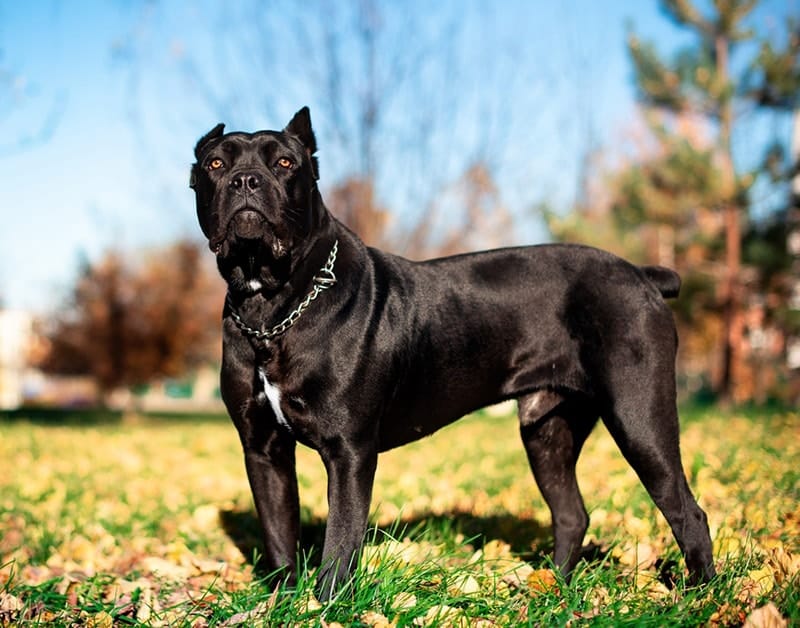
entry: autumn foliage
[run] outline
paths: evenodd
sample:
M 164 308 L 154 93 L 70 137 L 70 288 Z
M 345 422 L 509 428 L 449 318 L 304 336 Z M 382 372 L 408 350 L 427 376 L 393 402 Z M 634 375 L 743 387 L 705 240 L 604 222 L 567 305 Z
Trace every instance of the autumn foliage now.
M 99 262 L 86 265 L 76 283 L 70 298 L 44 331 L 51 345 L 42 365 L 46 371 L 91 376 L 105 394 L 117 387 L 141 384 L 165 377 L 181 376 L 188 369 L 213 360 L 218 353 L 218 331 L 222 302 L 222 289 L 207 262 L 207 253 L 197 244 L 186 241 L 145 253 L 139 258 L 119 252 L 107 252 Z

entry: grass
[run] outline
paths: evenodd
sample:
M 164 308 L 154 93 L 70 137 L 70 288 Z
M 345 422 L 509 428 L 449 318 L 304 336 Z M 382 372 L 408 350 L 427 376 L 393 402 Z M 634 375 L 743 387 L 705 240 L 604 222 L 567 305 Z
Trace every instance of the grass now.
M 235 430 L 225 420 L 141 419 L 82 425 L 74 420 L 68 425 L 18 419 L 0 423 L 0 625 L 185 626 L 284 625 L 319 626 L 740 625 L 747 618 L 778 614 L 791 623 L 800 623 L 800 489 L 798 482 L 800 414 L 719 411 L 687 412 L 682 439 L 684 463 L 693 489 L 708 514 L 720 576 L 707 588 L 686 587 L 683 562 L 667 525 L 601 426 L 592 434 L 579 463 L 579 479 L 591 516 L 586 556 L 568 585 L 551 569 L 549 515 L 530 474 L 513 416 L 474 415 L 432 437 L 381 456 L 373 499 L 372 529 L 351 592 L 322 607 L 313 597 L 313 569 L 321 544 L 326 513 L 324 469 L 313 451 L 298 450 L 305 558 L 309 564 L 295 590 L 273 589 L 253 565 L 260 549 L 259 534 Z

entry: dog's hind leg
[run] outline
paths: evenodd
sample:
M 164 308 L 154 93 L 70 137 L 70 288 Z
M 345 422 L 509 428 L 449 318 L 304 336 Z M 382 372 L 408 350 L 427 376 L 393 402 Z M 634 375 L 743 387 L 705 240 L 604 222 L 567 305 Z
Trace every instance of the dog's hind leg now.
M 555 543 L 554 562 L 567 577 L 578 561 L 583 540 L 589 520 L 577 482 L 575 467 L 581 448 L 597 420 L 579 401 L 565 398 L 555 392 L 542 390 L 518 399 L 521 435 L 535 480 L 551 512 Z
M 653 500 L 668 522 L 684 556 L 692 583 L 704 582 L 714 576 L 712 549 L 706 515 L 699 506 L 691 492 L 682 467 L 680 453 L 678 415 L 673 391 L 667 391 L 663 397 L 658 396 L 658 391 L 651 393 L 656 397 L 649 400 L 641 398 L 648 394 L 640 387 L 629 387 L 627 397 L 615 400 L 611 411 L 603 413 L 603 420 L 626 459 L 636 472 Z

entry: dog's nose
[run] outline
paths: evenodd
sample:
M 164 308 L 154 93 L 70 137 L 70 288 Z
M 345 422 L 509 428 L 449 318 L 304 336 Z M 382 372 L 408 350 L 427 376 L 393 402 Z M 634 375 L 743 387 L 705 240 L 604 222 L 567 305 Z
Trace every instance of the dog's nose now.
M 245 172 L 234 175 L 230 181 L 229 186 L 236 190 L 255 191 L 261 187 L 262 180 L 259 174 L 251 172 Z

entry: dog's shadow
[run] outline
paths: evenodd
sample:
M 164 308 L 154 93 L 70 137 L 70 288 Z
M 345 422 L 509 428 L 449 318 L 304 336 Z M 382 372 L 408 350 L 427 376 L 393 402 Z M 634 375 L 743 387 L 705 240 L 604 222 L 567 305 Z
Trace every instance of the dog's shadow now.
M 435 540 L 444 538 L 445 533 L 461 535 L 476 550 L 481 549 L 486 542 L 496 539 L 509 544 L 513 554 L 522 560 L 535 565 L 543 565 L 552 554 L 553 544 L 551 527 L 532 519 L 526 519 L 511 515 L 477 516 L 469 512 L 455 511 L 445 514 L 423 514 L 410 518 L 402 518 L 389 526 L 371 526 L 368 535 L 368 544 L 379 544 L 389 539 Z M 264 549 L 259 522 L 255 510 L 226 510 L 220 512 L 220 521 L 226 533 L 259 575 L 268 575 L 262 569 L 258 557 L 262 555 Z M 325 531 L 325 520 L 304 516 L 301 525 L 300 555 L 308 557 L 308 567 L 319 566 Z M 588 545 L 581 550 L 582 559 L 592 562 L 602 558 L 602 553 L 597 545 Z

